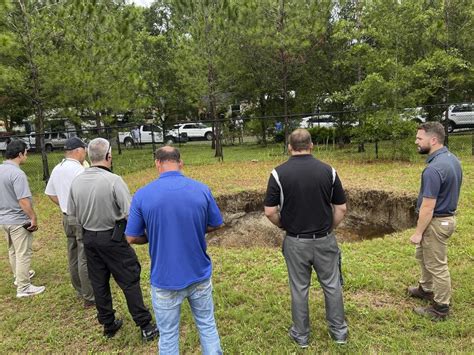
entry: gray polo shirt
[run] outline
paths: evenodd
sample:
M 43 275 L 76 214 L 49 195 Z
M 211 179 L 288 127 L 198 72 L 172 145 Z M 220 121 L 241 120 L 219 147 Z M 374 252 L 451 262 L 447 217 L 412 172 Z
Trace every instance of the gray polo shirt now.
M 84 229 L 92 231 L 105 231 L 113 228 L 116 221 L 128 216 L 131 201 L 131 197 L 127 186 L 121 177 L 102 167 L 91 167 L 75 178 L 72 183 L 67 207 L 68 215 L 72 218 L 76 218 L 79 223 Z
M 18 165 L 7 159 L 0 167 L 0 224 L 8 225 L 9 224 L 24 224 L 29 221 L 29 218 L 20 207 L 18 200 L 25 198 L 28 198 L 31 203 L 32 197 L 26 174 L 22 171 Z
M 458 203 L 462 181 L 462 172 L 461 165 L 457 157 L 453 154 L 445 147 L 443 147 L 427 157 L 426 161 L 429 165 L 424 170 L 422 174 L 421 185 L 417 203 L 417 211 L 420 208 L 423 197 L 436 199 L 436 203 L 434 211 L 434 216 L 441 216 L 454 215 L 456 211 Z

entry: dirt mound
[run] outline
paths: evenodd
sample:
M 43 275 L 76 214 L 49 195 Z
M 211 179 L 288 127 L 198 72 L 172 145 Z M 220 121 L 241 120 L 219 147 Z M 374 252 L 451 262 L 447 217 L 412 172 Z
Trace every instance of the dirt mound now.
M 358 241 L 370 238 L 380 237 L 393 232 L 403 230 L 414 226 L 416 222 L 415 208 L 416 196 L 378 190 L 348 189 L 347 193 L 348 203 L 348 212 L 344 221 L 336 231 L 337 238 L 341 241 Z M 263 206 L 264 192 L 258 191 L 248 191 L 235 194 L 218 196 L 216 200 L 224 216 L 225 224 L 224 228 L 209 235 L 208 244 L 226 247 L 280 247 L 284 236 L 284 232 L 270 223 L 263 214 Z

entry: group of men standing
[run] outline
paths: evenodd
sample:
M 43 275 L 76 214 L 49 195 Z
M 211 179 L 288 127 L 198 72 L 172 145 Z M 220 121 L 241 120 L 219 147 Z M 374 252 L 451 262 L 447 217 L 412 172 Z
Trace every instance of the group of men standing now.
M 209 188 L 205 185 L 182 175 L 183 164 L 178 149 L 166 146 L 155 151 L 155 165 L 160 177 L 136 192 L 132 200 L 127 186 L 121 177 L 111 172 L 112 150 L 109 142 L 101 138 L 92 139 L 87 148 L 92 167 L 85 170 L 82 165 L 86 155 L 86 146 L 78 137 L 67 140 L 65 158 L 53 171 L 45 192 L 61 209 L 67 242 L 69 268 L 73 286 L 86 307 L 96 304 L 99 322 L 104 326 L 104 336 L 113 337 L 122 325 L 122 320 L 115 318 L 109 282 L 112 275 L 124 293 L 128 308 L 145 341 L 155 339 L 159 335 L 159 352 L 166 354 L 179 354 L 179 331 L 181 304 L 187 298 L 198 329 L 203 353 L 208 354 L 223 353 L 214 315 L 214 304 L 212 294 L 212 265 L 207 249 L 205 235 L 221 227 L 223 219 Z M 310 329 L 308 300 L 312 269 L 316 272 L 324 295 L 329 335 L 338 344 L 346 344 L 348 337 L 348 326 L 344 314 L 341 265 L 341 254 L 334 232 L 346 213 L 346 198 L 341 181 L 335 169 L 313 157 L 311 137 L 307 130 L 297 128 L 289 137 L 289 160 L 273 170 L 269 178 L 265 201 L 265 214 L 272 223 L 284 230 L 283 253 L 289 276 L 292 322 L 287 334 L 303 349 L 309 346 Z M 429 154 L 424 172 L 418 202 L 419 217 L 415 232 L 410 239 L 416 246 L 416 258 L 420 263 L 422 274 L 418 286 L 407 288 L 410 296 L 432 301 L 432 306 L 414 308 L 416 313 L 437 320 L 444 319 L 449 312 L 451 286 L 447 262 L 447 242 L 455 227 L 455 215 L 462 179 L 461 167 L 457 158 L 444 147 L 444 129 L 439 123 L 425 123 L 418 128 L 416 143 L 421 154 Z M 31 286 L 29 265 L 31 258 L 31 232 L 37 229 L 36 216 L 31 206 L 31 196 L 25 175 L 18 166 L 26 160 L 26 147 L 16 140 L 7 147 L 7 159 L 0 168 L 0 183 L 2 187 L 0 207 L 0 225 L 5 232 L 9 245 L 10 262 L 17 284 L 17 297 L 24 297 L 44 292 L 44 287 Z M 140 265 L 134 250 L 130 244 L 148 244 L 151 261 L 151 292 L 157 327 L 153 324 L 151 315 L 144 304 L 140 284 Z

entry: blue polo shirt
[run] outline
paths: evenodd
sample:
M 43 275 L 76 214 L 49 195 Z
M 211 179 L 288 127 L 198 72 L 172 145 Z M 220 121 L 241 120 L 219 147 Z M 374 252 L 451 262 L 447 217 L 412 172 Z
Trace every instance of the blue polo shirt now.
M 443 147 L 432 154 L 426 159 L 427 166 L 422 173 L 421 186 L 417 203 L 417 212 L 421 205 L 423 197 L 436 199 L 434 213 L 434 217 L 439 216 L 454 215 L 457 208 L 462 180 L 462 174 L 461 165 L 456 156 L 449 152 L 447 148 Z
M 186 177 L 181 172 L 172 171 L 161 174 L 159 178 L 137 191 L 132 200 L 125 235 L 130 236 L 142 236 L 146 228 L 149 244 L 149 252 L 151 260 L 151 283 L 154 287 L 172 290 L 180 290 L 194 283 L 202 281 L 211 277 L 212 269 L 211 261 L 206 251 L 207 247 L 205 237 L 207 226 L 216 227 L 224 223 L 221 214 L 209 188 L 204 184 Z

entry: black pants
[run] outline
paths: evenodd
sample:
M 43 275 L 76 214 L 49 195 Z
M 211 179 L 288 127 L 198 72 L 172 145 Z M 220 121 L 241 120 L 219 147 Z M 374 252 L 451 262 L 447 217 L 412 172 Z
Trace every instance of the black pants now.
M 125 239 L 119 242 L 110 240 L 112 231 L 95 232 L 84 230 L 83 240 L 87 259 L 89 276 L 94 293 L 99 323 L 106 325 L 113 323 L 115 318 L 109 282 L 111 274 L 124 293 L 129 311 L 133 319 L 137 326 L 146 326 L 152 319 L 151 314 L 145 306 L 143 300 L 142 292 L 140 286 L 140 276 L 141 268 L 134 250 L 128 244 Z

